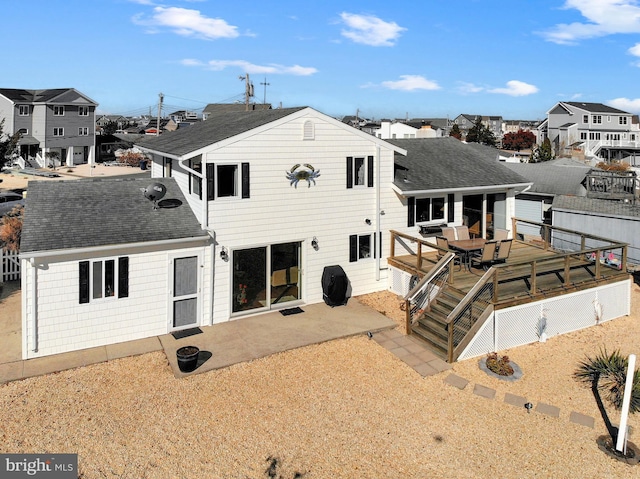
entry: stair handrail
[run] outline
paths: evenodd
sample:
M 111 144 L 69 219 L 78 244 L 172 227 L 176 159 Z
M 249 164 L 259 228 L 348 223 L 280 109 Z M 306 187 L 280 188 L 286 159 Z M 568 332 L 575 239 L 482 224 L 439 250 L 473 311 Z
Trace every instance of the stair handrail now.
M 406 332 L 410 333 L 412 325 L 419 315 L 413 318 L 413 312 L 426 309 L 430 303 L 436 296 L 432 297 L 432 292 L 438 281 L 439 285 L 438 293 L 444 289 L 442 285 L 446 286 L 449 273 L 456 255 L 451 252 L 446 252 L 428 273 L 423 276 L 420 280 L 407 294 L 404 298 L 404 303 L 406 315 Z M 416 299 L 421 294 L 425 294 L 426 302 L 418 305 Z M 417 307 L 412 307 L 412 302 Z
M 492 266 L 469 291 L 465 296 L 451 312 L 447 317 L 446 321 L 448 336 L 448 344 L 447 348 L 448 362 L 452 363 L 454 360 L 454 351 L 455 347 L 454 340 L 454 332 L 456 323 L 465 311 L 472 307 L 478 296 L 488 285 L 493 288 L 495 275 L 496 271 Z

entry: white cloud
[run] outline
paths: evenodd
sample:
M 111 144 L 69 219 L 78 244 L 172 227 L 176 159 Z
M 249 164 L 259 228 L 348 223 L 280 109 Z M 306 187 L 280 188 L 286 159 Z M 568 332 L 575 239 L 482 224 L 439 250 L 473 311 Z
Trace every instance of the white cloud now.
M 507 87 L 503 88 L 488 89 L 487 91 L 490 93 L 503 94 L 511 96 L 525 96 L 533 94 L 539 91 L 536 86 L 523 82 L 516 80 L 511 80 L 506 83 Z
M 607 101 L 606 104 L 615 108 L 632 113 L 636 114 L 640 113 L 640 99 L 617 98 L 612 100 Z
M 373 46 L 394 46 L 400 34 L 407 29 L 400 26 L 394 22 L 386 22 L 374 16 L 353 14 L 344 12 L 339 15 L 347 28 L 342 30 L 341 34 L 345 37 L 357 43 Z
M 393 81 L 384 81 L 380 84 L 386 88 L 393 90 L 411 91 L 420 90 L 437 90 L 441 88 L 436 82 L 429 80 L 419 75 L 400 75 L 401 80 Z
M 637 0 L 566 0 L 563 9 L 577 9 L 586 20 L 584 23 L 576 22 L 569 24 L 558 24 L 544 32 L 539 32 L 546 40 L 560 44 L 574 44 L 581 40 L 615 34 L 640 33 L 640 7 Z
M 468 82 L 458 82 L 458 91 L 459 91 L 464 94 L 478 93 L 484 90 L 484 88 Z
M 176 7 L 161 7 L 154 7 L 152 17 L 146 20 L 141 14 L 136 16 L 131 20 L 137 24 L 151 28 L 160 28 L 165 27 L 170 29 L 175 33 L 179 35 L 200 38 L 210 40 L 220 38 L 234 38 L 238 36 L 237 27 L 230 25 L 224 20 L 216 18 L 210 18 L 203 15 L 197 10 L 187 9 Z
M 279 74 L 299 76 L 309 76 L 315 74 L 318 70 L 312 67 L 303 67 L 299 65 L 287 66 L 276 64 L 258 65 L 242 60 L 211 60 L 207 62 L 191 59 L 183 59 L 180 63 L 186 66 L 204 67 L 209 70 L 220 71 L 230 68 L 237 68 L 247 73 L 254 74 Z

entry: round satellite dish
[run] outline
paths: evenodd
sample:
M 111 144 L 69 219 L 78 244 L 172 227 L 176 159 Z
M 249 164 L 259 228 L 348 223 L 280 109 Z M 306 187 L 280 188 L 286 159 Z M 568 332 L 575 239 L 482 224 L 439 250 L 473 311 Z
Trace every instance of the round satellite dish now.
M 143 191 L 146 198 L 152 201 L 157 201 L 161 199 L 165 196 L 166 192 L 166 188 L 163 184 L 159 183 L 153 183 L 145 188 Z

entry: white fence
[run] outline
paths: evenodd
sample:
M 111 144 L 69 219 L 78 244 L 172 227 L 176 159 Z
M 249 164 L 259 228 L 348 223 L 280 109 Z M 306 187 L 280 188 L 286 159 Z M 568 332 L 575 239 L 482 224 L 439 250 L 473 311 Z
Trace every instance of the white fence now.
M 0 282 L 15 281 L 20 280 L 20 267 L 19 254 L 16 252 L 5 251 L 0 247 Z

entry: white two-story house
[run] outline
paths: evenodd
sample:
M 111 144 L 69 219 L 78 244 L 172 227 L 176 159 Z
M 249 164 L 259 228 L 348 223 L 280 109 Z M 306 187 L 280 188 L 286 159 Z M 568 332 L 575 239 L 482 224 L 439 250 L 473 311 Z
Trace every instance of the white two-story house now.
M 35 167 L 45 167 L 54 163 L 70 165 L 93 162 L 95 153 L 95 110 L 98 104 L 85 95 L 72 88 L 31 90 L 1 88 L 0 93 L 0 119 L 4 119 L 4 133 L 9 134 L 20 133 L 19 150 L 21 165 L 30 164 Z
M 622 160 L 640 152 L 640 133 L 637 117 L 627 112 L 599 103 L 575 102 L 559 102 L 547 112 L 547 117 L 537 128 L 538 144 L 542 143 L 546 138 L 550 140 L 556 156 L 577 157 L 583 159 L 595 158 L 607 160 Z
M 392 230 L 421 238 L 443 225 L 468 225 L 479 234 L 490 234 L 490 228 L 510 226 L 516 194 L 531 184 L 493 159 L 485 159 L 469 146 L 452 138 L 384 141 L 307 107 L 281 109 L 217 113 L 191 127 L 143 139 L 137 144 L 151 159 L 151 180 L 98 180 L 82 182 L 46 182 L 33 189 L 36 200 L 27 203 L 21 255 L 23 289 L 23 358 L 33 357 L 162 334 L 196 326 L 207 326 L 255 314 L 323 301 L 322 276 L 326 266 L 340 266 L 348 277 L 350 297 L 387 289 L 391 273 L 387 264 Z M 143 195 L 141 182 L 158 183 L 168 190 L 156 209 Z M 57 195 L 74 198 L 61 215 L 45 199 Z

